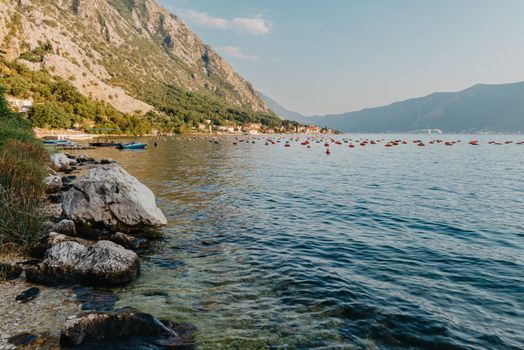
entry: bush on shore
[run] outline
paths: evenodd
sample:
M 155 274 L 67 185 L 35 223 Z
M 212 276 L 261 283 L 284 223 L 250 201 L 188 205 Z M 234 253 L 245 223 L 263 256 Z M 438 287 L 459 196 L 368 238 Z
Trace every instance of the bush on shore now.
M 0 249 L 9 244 L 13 244 L 22 248 L 26 249 L 43 235 L 45 228 L 45 190 L 44 179 L 47 173 L 47 164 L 49 156 L 45 147 L 36 140 L 29 123 L 18 115 L 10 111 L 3 97 L 3 91 L 0 86 Z

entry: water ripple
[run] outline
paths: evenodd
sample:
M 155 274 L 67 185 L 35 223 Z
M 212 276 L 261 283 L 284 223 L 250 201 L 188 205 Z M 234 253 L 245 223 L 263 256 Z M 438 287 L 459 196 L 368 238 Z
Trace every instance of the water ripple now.
M 377 146 L 364 149 L 333 148 L 331 156 L 326 157 L 322 144 L 307 149 L 298 145 L 285 149 L 281 145 L 210 143 L 204 140 L 159 141 L 159 147 L 141 154 L 120 152 L 111 155 L 154 190 L 169 221 L 163 248 L 144 259 L 142 276 L 134 284 L 119 291 L 120 306 L 130 305 L 159 316 L 197 324 L 199 349 L 524 349 L 524 238 L 522 220 L 524 209 L 522 179 L 523 149 L 515 145 L 502 148 L 485 146 L 473 148 L 464 143 L 449 149 L 434 146 L 423 150 L 411 145 L 392 151 Z

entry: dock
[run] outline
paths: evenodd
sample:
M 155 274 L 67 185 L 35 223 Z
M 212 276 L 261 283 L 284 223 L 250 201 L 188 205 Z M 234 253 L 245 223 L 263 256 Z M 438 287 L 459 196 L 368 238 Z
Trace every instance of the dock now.
M 65 146 L 65 147 L 57 146 L 60 150 L 91 150 L 96 149 L 96 147 L 88 146 L 69 147 Z

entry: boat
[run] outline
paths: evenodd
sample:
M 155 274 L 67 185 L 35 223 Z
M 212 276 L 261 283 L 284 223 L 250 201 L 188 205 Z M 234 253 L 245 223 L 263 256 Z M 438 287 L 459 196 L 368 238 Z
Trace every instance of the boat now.
M 145 149 L 147 146 L 147 144 L 143 143 L 136 142 L 133 142 L 125 144 L 121 143 L 117 144 L 117 148 L 123 150 L 132 150 Z
M 47 145 L 53 145 L 63 147 L 71 147 L 78 146 L 78 144 L 74 142 L 67 140 L 61 139 L 59 140 L 43 140 L 43 143 Z
M 49 145 L 56 145 L 66 143 L 70 141 L 67 139 L 47 139 L 47 138 L 42 140 L 43 143 Z
M 47 145 L 54 145 L 60 142 L 62 142 L 65 140 L 43 140 L 43 143 Z

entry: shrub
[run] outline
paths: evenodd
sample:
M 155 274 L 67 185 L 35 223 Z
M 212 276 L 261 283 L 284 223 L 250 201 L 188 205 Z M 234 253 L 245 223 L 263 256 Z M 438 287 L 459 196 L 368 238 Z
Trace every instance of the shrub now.
M 7 107 L 0 87 L 0 246 L 2 247 L 7 244 L 15 244 L 23 248 L 27 248 L 40 239 L 45 229 L 45 189 L 44 178 L 47 173 L 46 163 L 49 156 L 43 145 L 36 140 L 29 124 L 18 115 L 10 111 Z
M 28 114 L 34 126 L 46 128 L 70 128 L 72 124 L 73 119 L 64 109 L 59 103 L 52 101 L 39 104 L 34 106 L 30 109 Z

